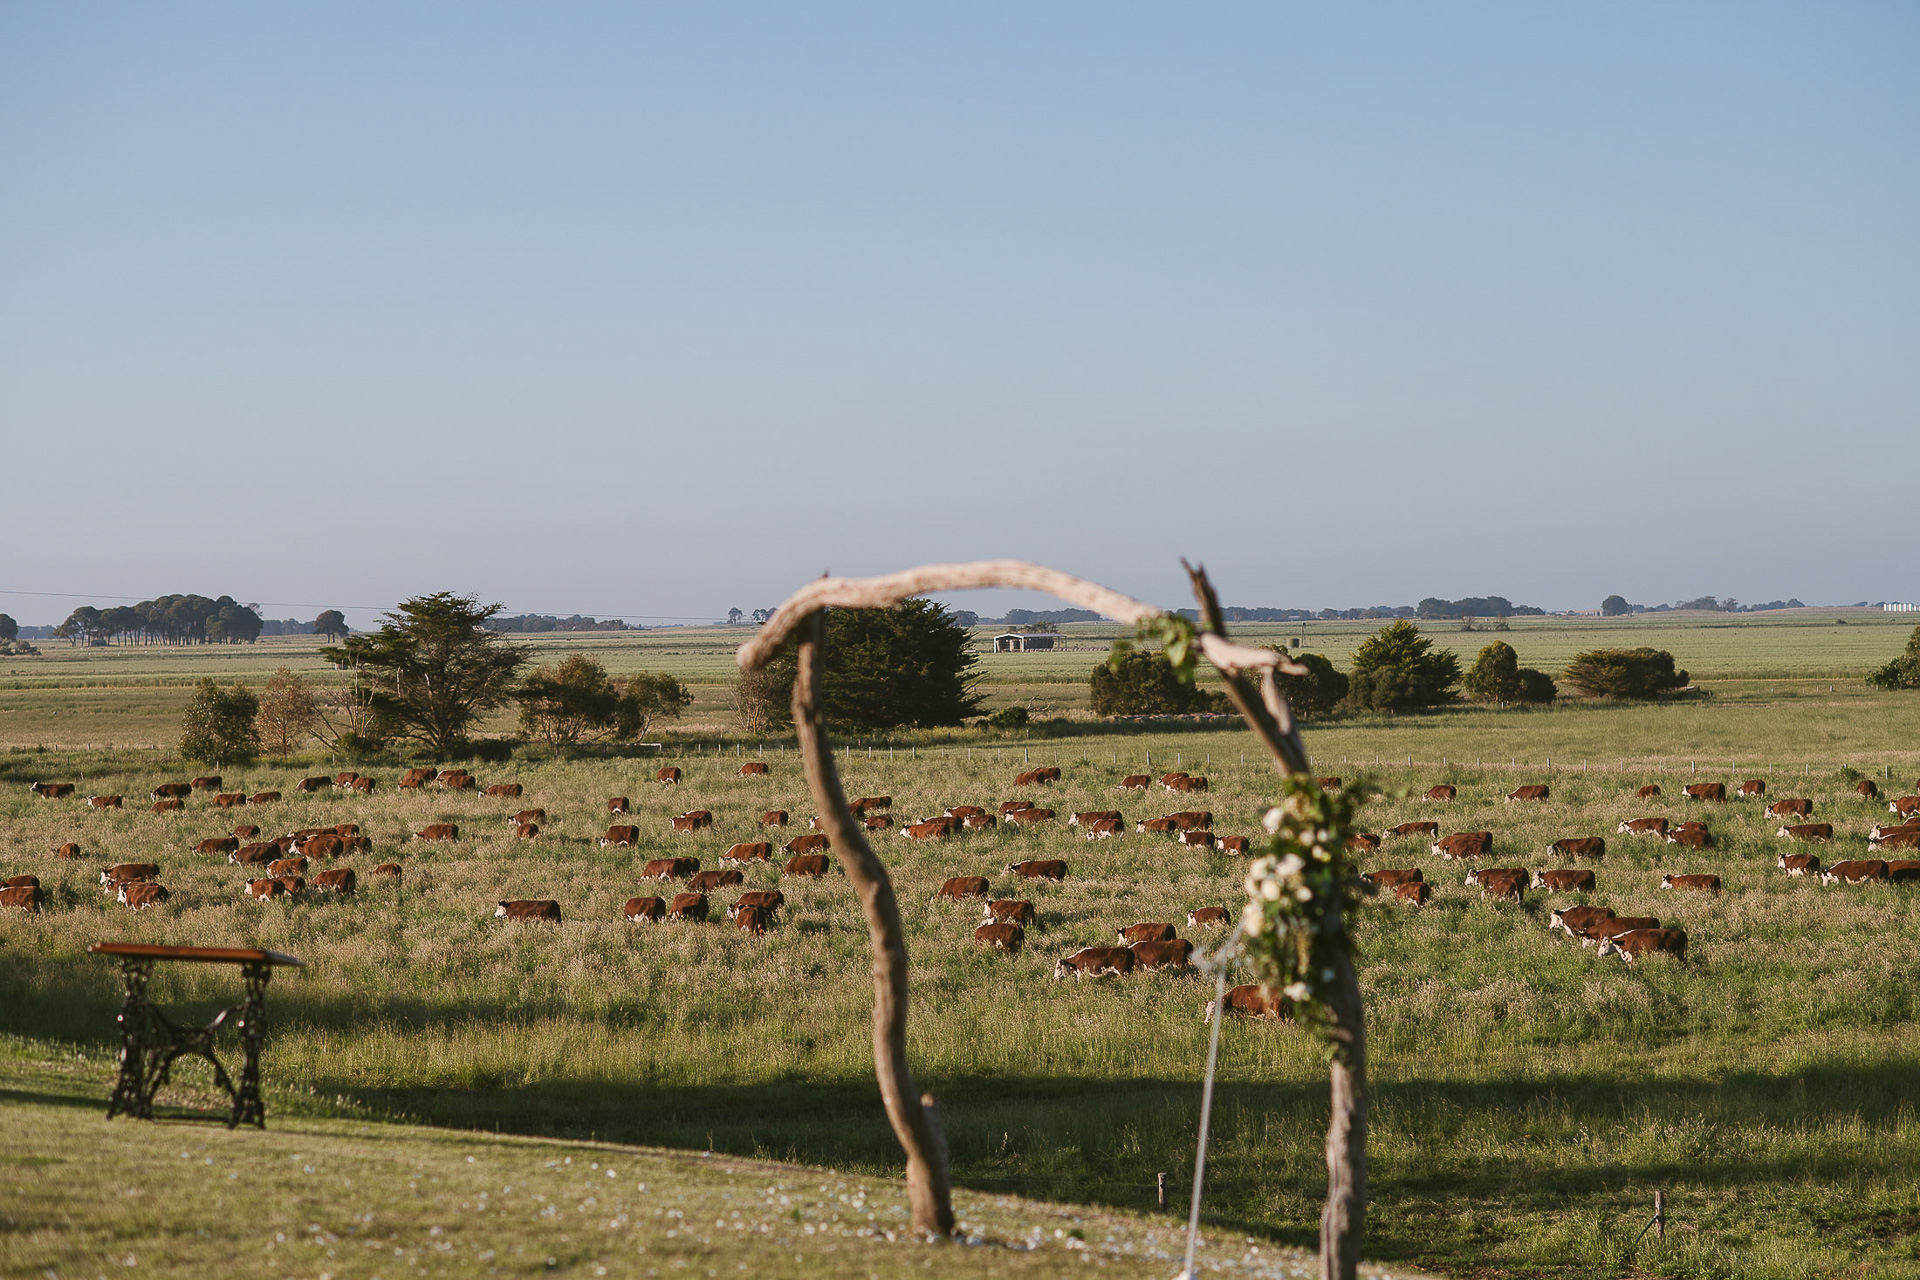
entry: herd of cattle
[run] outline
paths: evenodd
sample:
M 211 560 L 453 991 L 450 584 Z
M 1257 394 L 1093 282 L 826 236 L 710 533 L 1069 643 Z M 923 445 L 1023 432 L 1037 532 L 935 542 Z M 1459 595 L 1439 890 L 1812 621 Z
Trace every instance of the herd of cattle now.
M 244 896 L 261 901 L 357 891 L 352 866 L 315 866 L 373 849 L 357 823 L 345 822 L 264 838 L 255 822 L 198 842 L 193 851 L 260 874 L 244 879 Z M 739 930 L 758 936 L 773 927 L 787 900 L 779 889 L 748 890 L 742 868 L 774 862 L 772 838 L 728 844 L 711 870 L 693 855 L 646 861 L 642 879 L 681 886 L 671 894 L 631 897 L 620 914 L 630 924 L 708 921 L 713 893 L 739 890 L 724 912 Z M 1194 945 L 1170 921 L 1139 921 L 1116 927 L 1114 944 L 1082 947 L 1058 958 L 1055 978 L 1114 976 L 1191 967 Z M 1056 811 L 1024 798 L 987 806 L 957 804 L 917 821 L 896 822 L 891 795 L 854 800 L 853 811 L 869 833 L 895 830 L 909 841 L 938 841 L 1005 826 L 1031 828 L 1057 823 Z M 1685 959 L 1687 933 L 1650 916 L 1618 916 L 1607 906 L 1583 904 L 1554 909 L 1548 926 L 1628 962 L 1656 951 Z M 974 942 L 1010 953 L 1022 950 L 1037 919 L 1031 898 L 994 895 L 988 876 L 948 877 L 933 901 L 982 904 Z M 1591 895 L 1600 887 L 1594 869 L 1577 866 L 1539 868 L 1475 866 L 1464 879 L 1489 898 L 1522 902 L 1528 890 Z M 1374 854 L 1393 841 L 1420 839 L 1441 860 L 1471 863 L 1494 854 L 1492 831 L 1442 832 L 1440 822 L 1423 819 L 1348 838 L 1351 851 Z M 1920 859 L 1849 858 L 1824 867 L 1812 852 L 1789 852 L 1777 859 L 1786 876 L 1837 884 L 1920 882 Z M 1251 836 L 1216 836 L 1211 811 L 1190 809 L 1134 822 L 1133 833 L 1169 835 L 1185 847 L 1244 855 L 1251 851 Z M 208 794 L 215 809 L 272 806 L 281 792 L 225 792 L 217 775 L 157 785 L 148 796 L 154 813 L 182 813 L 195 793 Z M 100 869 L 100 885 L 134 911 L 168 900 L 157 863 L 123 863 Z M 830 843 L 819 818 L 781 845 L 783 877 L 819 878 L 831 873 Z M 1696 851 L 1715 847 L 1708 824 L 1652 816 L 1622 820 L 1615 832 Z M 1797 844 L 1826 844 L 1837 839 L 1832 822 L 1814 822 L 1812 800 L 1788 797 L 1767 802 L 1766 814 L 1782 820 L 1775 836 Z M 1898 825 L 1876 825 L 1866 834 L 1869 854 L 1920 849 L 1920 794 L 1891 800 Z M 396 780 L 403 791 L 434 787 L 504 799 L 522 798 L 519 782 L 483 787 L 464 769 L 415 768 Z M 1433 887 L 1418 866 L 1365 872 L 1368 889 L 1417 908 L 1430 902 Z M 1064 824 L 1093 841 L 1122 837 L 1129 825 L 1117 809 L 1068 813 Z M 1183 772 L 1125 777 L 1122 790 L 1206 793 L 1208 779 Z M 560 903 L 549 898 L 498 901 L 494 916 L 513 921 L 560 921 Z M 1229 1012 L 1285 1018 L 1288 1004 L 1249 985 L 1228 993 Z M 346 773 L 300 779 L 291 790 L 307 794 L 330 790 L 372 795 L 378 785 L 372 777 Z M 1605 836 L 1564 837 L 1548 844 L 1547 855 L 1573 864 L 1605 857 Z M 1027 859 L 1004 867 L 1016 884 L 1066 881 L 1068 865 L 1061 859 Z M 38 912 L 45 896 L 36 876 L 6 878 L 0 906 Z M 1666 873 L 1659 888 L 1719 894 L 1719 875 Z M 547 817 L 545 808 L 528 808 L 505 818 L 516 839 L 536 840 Z M 712 831 L 715 815 L 702 807 L 669 818 L 670 832 L 691 835 Z M 1223 927 L 1232 919 L 1226 907 L 1204 903 L 1185 913 L 1188 929 Z M 605 848 L 633 848 L 643 843 L 639 825 L 615 822 L 597 842 Z M 1057 767 L 1024 771 L 1013 780 L 1017 789 L 1046 788 L 1062 779 Z M 459 842 L 460 827 L 452 822 L 425 825 L 410 838 L 423 842 Z M 1730 801 L 1724 783 L 1685 786 L 1683 799 L 1708 804 Z M 1546 803 L 1552 797 L 1547 784 L 1521 786 L 1503 797 L 1510 803 Z M 74 796 L 73 784 L 33 783 L 32 793 L 50 801 Z M 765 810 L 758 821 L 766 833 L 792 825 L 788 810 Z M 1766 800 L 1765 780 L 1752 779 L 1734 788 L 1733 798 Z M 84 801 L 91 810 L 121 809 L 123 796 L 91 794 Z M 605 802 L 608 817 L 631 817 L 631 799 L 618 795 Z M 1427 790 L 1424 800 L 1442 804 L 1455 800 L 1457 788 L 1443 784 Z M 682 770 L 669 765 L 654 775 L 663 788 L 682 783 Z M 401 865 L 383 861 L 370 874 L 399 882 Z M 1876 784 L 1863 780 L 1856 789 L 1863 800 L 1878 801 Z M 79 845 L 67 842 L 54 849 L 63 858 L 79 858 Z M 741 776 L 766 775 L 767 764 L 748 761 Z M 1659 785 L 1640 787 L 1638 800 L 1661 798 Z M 1337 790 L 1342 780 L 1322 777 L 1321 785 Z

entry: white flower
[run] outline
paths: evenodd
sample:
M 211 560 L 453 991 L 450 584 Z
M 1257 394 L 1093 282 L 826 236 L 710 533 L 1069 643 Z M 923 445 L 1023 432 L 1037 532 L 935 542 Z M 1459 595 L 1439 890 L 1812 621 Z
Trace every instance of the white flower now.
M 1314 895 L 1312 889 L 1307 886 L 1303 885 L 1295 889 L 1294 894 L 1295 899 L 1302 903 L 1307 903 L 1312 901 Z
M 1288 853 L 1270 873 L 1284 879 L 1291 879 L 1296 877 L 1304 870 L 1305 864 L 1296 854 Z
M 1280 881 L 1274 878 L 1268 878 L 1259 885 L 1259 896 L 1268 901 L 1278 901 L 1283 891 Z
M 1282 809 L 1275 807 L 1268 810 L 1263 817 L 1262 824 L 1267 833 L 1271 835 L 1277 833 L 1285 815 Z
M 1298 820 L 1304 820 L 1311 816 L 1312 808 L 1310 801 L 1304 795 L 1296 793 L 1288 797 L 1284 803 L 1284 808 L 1287 815 Z
M 1246 932 L 1253 935 L 1257 935 L 1264 931 L 1266 921 L 1264 911 L 1258 902 L 1248 902 L 1243 911 L 1242 924 Z
M 1282 994 L 1287 998 L 1297 1003 L 1307 1002 L 1311 997 L 1311 991 L 1307 984 L 1301 981 L 1297 981 L 1283 988 Z

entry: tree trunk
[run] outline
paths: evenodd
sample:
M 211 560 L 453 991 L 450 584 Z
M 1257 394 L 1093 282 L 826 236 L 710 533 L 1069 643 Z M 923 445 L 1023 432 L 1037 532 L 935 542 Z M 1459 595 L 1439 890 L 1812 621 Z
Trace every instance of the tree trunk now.
M 1335 991 L 1329 1007 L 1336 1051 L 1331 1064 L 1331 1113 L 1325 1148 L 1329 1182 L 1321 1223 L 1320 1280 L 1354 1280 L 1365 1230 L 1367 1198 L 1366 1138 L 1367 1134 L 1367 1094 L 1364 1010 L 1355 970 L 1344 952 L 1337 959 Z
M 945 1141 L 930 1095 L 917 1095 L 907 1059 L 908 959 L 897 901 L 884 865 L 872 852 L 861 825 L 852 817 L 825 734 L 818 695 L 824 642 L 824 615 L 818 612 L 799 632 L 798 671 L 792 699 L 793 715 L 808 782 L 832 848 L 860 900 L 871 938 L 875 995 L 872 1034 L 876 1075 L 890 1124 L 906 1155 L 906 1176 L 913 1229 L 944 1238 L 954 1229 Z

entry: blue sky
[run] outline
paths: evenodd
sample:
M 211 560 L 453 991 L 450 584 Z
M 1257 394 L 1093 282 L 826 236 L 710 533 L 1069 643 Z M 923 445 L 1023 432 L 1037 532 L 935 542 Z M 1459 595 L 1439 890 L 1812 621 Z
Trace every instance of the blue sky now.
M 808 577 L 1003 554 L 1039 559 L 1170 605 L 1186 604 L 1179 555 L 1205 560 L 1231 603 L 1338 607 L 1493 592 L 1554 609 L 1712 594 L 1831 601 L 1914 597 L 1911 464 L 1920 402 L 1920 9 L 1907 3 L 1172 5 L 0 6 L 0 456 L 9 536 L 0 542 L 0 611 L 53 622 L 77 602 L 23 591 L 138 597 L 186 590 L 303 607 L 377 605 L 444 588 L 530 610 L 699 618 L 772 604 Z

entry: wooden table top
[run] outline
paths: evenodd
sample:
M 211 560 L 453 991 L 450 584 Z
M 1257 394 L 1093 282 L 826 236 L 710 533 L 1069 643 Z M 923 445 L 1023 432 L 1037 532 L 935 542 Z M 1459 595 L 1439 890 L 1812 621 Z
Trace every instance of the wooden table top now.
M 304 967 L 304 962 L 284 953 L 252 948 L 204 947 L 118 942 L 104 942 L 89 945 L 88 953 L 122 957 L 216 963 L 265 963 L 271 965 Z

